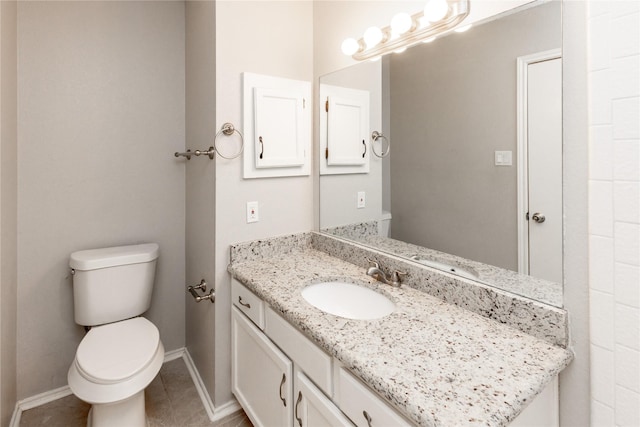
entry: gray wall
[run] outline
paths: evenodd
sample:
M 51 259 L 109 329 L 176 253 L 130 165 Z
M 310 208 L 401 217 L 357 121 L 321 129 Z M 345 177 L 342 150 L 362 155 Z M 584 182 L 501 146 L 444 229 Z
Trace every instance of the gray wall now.
M 313 176 L 255 179 L 242 179 L 242 159 L 228 160 L 217 158 L 216 163 L 216 206 L 215 261 L 217 297 L 215 307 L 215 346 L 216 374 L 214 400 L 216 407 L 230 401 L 230 276 L 226 269 L 229 262 L 229 246 L 233 243 L 286 234 L 309 231 L 313 228 Z M 223 123 L 230 122 L 239 127 L 242 122 L 242 96 L 241 73 L 245 71 L 298 80 L 313 81 L 313 3 L 304 1 L 224 1 L 216 3 L 216 128 L 220 129 Z M 246 201 L 259 201 L 260 222 L 246 224 Z
M 0 426 L 8 425 L 14 408 L 17 396 L 16 355 L 17 331 L 16 327 L 17 313 L 17 163 L 17 91 L 16 87 L 17 73 L 16 28 L 16 2 L 3 0 L 0 4 L 0 179 L 0 331 Z
M 516 104 L 516 57 L 560 47 L 561 39 L 560 2 L 553 2 L 475 27 L 466 33 L 449 35 L 432 43 L 411 48 L 404 54 L 391 56 L 390 78 L 392 153 L 391 158 L 391 187 L 392 237 L 475 260 L 517 271 Z M 494 150 L 512 150 L 514 167 L 494 167 Z
M 184 285 L 185 176 L 183 165 L 173 157 L 173 152 L 184 149 L 185 122 L 184 29 L 184 2 L 64 2 L 19 2 L 18 7 L 18 344 L 17 350 L 18 399 L 66 385 L 67 371 L 84 330 L 74 323 L 71 279 L 68 266 L 68 255 L 75 250 L 150 241 L 159 243 L 161 249 L 152 306 L 146 316 L 157 325 L 167 350 L 183 347 L 185 326 Z
M 212 145 L 215 132 L 216 101 L 215 56 L 215 3 L 210 1 L 189 1 L 185 3 L 186 19 L 186 139 L 187 147 L 193 149 L 205 149 Z M 215 169 L 216 161 L 203 157 L 184 161 L 186 169 L 186 284 L 196 284 L 205 279 L 209 287 L 213 287 L 215 275 Z M 214 395 L 215 373 L 215 305 L 207 302 L 197 303 L 190 294 L 185 293 L 186 303 L 186 346 L 210 395 Z M 223 303 L 219 298 L 216 305 Z

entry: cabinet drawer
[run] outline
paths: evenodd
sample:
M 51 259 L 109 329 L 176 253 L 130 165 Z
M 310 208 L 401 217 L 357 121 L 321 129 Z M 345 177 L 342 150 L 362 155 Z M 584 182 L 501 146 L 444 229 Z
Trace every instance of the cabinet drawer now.
M 338 371 L 337 386 L 339 389 L 338 406 L 358 427 L 407 426 L 413 425 L 407 421 L 381 398 L 345 369 L 341 367 Z
M 262 330 L 264 330 L 264 302 L 235 279 L 233 279 L 231 292 L 233 304 L 258 326 Z
M 332 358 L 269 307 L 267 307 L 265 315 L 266 321 L 266 327 L 265 331 L 268 337 L 293 360 L 300 369 L 325 393 L 329 396 L 332 396 Z

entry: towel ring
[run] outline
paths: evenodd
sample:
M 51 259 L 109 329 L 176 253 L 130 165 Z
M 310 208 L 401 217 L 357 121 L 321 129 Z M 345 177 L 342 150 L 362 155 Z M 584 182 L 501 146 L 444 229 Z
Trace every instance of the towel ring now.
M 380 154 L 377 153 L 373 144 L 372 143 L 371 149 L 375 156 L 379 158 L 382 158 L 388 156 L 390 151 L 390 143 L 387 137 L 385 136 L 381 133 L 377 131 L 373 131 L 371 137 L 374 142 L 381 138 L 385 141 L 387 146 L 386 151 L 382 150 Z M 382 148 L 382 141 L 381 143 L 381 150 Z
M 233 124 L 227 122 L 223 124 L 221 128 L 216 134 L 214 138 L 214 142 L 213 149 L 219 156 L 225 159 L 234 159 L 238 157 L 243 151 L 244 145 L 244 139 L 242 134 L 239 130 L 235 128 Z M 228 156 L 222 155 L 216 146 L 219 137 L 222 133 L 226 136 L 230 136 L 234 134 L 234 132 L 238 134 L 241 142 L 239 152 L 232 156 Z

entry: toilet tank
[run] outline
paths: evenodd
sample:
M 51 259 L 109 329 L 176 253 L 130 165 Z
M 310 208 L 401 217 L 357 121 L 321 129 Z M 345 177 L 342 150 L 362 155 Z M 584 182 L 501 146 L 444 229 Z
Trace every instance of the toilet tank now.
M 73 270 L 73 285 L 75 322 L 81 325 L 92 326 L 115 322 L 137 316 L 149 310 L 159 249 L 158 245 L 154 243 L 132 245 L 80 251 L 72 253 L 70 257 L 70 266 Z

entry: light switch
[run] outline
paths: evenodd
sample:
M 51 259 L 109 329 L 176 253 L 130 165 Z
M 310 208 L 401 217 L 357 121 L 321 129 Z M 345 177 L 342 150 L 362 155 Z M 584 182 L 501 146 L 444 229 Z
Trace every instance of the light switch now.
M 494 156 L 494 161 L 496 166 L 512 166 L 512 151 L 495 151 Z
M 357 193 L 357 208 L 359 209 L 364 208 L 366 207 L 365 192 L 363 191 L 361 191 Z

